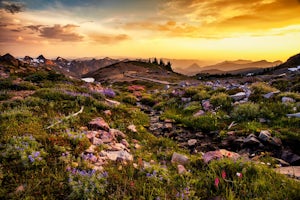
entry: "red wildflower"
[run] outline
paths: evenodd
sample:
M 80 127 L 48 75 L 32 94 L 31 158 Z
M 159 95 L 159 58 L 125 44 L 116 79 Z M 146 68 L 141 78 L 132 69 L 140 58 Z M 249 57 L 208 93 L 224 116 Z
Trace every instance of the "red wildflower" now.
M 215 180 L 215 186 L 218 187 L 219 183 L 220 182 L 218 177 L 216 177 Z
M 242 173 L 237 172 L 236 175 L 240 178 L 242 178 L 243 174 L 242 176 Z
M 129 187 L 134 187 L 135 185 L 134 181 L 131 181 L 129 185 L 131 186 Z
M 224 180 L 226 177 L 226 173 L 223 169 L 221 175 Z

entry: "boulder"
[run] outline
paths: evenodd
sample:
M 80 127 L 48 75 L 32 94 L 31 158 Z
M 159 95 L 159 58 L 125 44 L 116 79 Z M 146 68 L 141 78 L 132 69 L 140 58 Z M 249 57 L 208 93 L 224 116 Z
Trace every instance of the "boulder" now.
M 130 146 L 126 139 L 122 139 L 121 142 L 124 146 L 128 148 Z
M 283 151 L 281 157 L 281 159 L 287 162 L 292 165 L 299 165 L 300 163 L 300 156 L 291 152 L 286 150 L 287 151 Z
M 221 149 L 219 150 L 223 156 L 231 159 L 236 160 L 240 158 L 240 155 L 237 153 L 229 151 L 224 149 Z
M 101 117 L 100 117 L 93 119 L 90 123 L 89 121 L 89 125 L 90 129 L 97 130 L 101 129 L 104 130 L 109 131 L 109 127 L 110 128 L 106 121 Z
M 209 163 L 210 161 L 215 159 L 219 159 L 223 158 L 223 157 L 222 153 L 218 150 L 214 151 L 210 151 L 205 153 L 202 157 L 205 163 Z
M 244 144 L 246 145 L 255 146 L 259 146 L 261 143 L 254 134 L 251 134 L 247 136 L 244 140 Z
M 288 114 L 285 116 L 289 117 L 293 117 L 300 118 L 300 112 L 292 114 Z
M 259 135 L 258 138 L 262 141 L 266 142 L 270 140 L 271 140 L 272 136 L 271 138 L 271 133 L 267 130 L 262 130 Z
M 121 103 L 120 102 L 108 99 L 105 99 L 106 103 L 110 106 L 114 107 L 115 106 L 119 106 Z
M 274 95 L 279 93 L 281 91 L 274 91 L 276 92 L 271 92 L 263 95 L 264 98 L 268 99 L 274 96 Z
M 171 162 L 173 163 L 177 163 L 183 165 L 188 164 L 190 160 L 186 155 L 181 154 L 174 152 L 172 156 Z
M 276 168 L 275 171 L 282 174 L 287 175 L 290 177 L 291 177 L 295 178 L 300 179 L 300 166 L 291 166 L 289 167 L 284 167 Z
M 168 122 L 169 123 L 165 123 L 164 125 L 164 129 L 171 130 L 173 128 L 173 124 Z
M 233 101 L 239 101 L 247 97 L 247 94 L 244 92 L 240 92 L 233 95 L 231 95 L 229 96 L 235 100 Z
M 111 110 L 105 110 L 104 113 L 106 116 L 111 116 L 112 114 Z

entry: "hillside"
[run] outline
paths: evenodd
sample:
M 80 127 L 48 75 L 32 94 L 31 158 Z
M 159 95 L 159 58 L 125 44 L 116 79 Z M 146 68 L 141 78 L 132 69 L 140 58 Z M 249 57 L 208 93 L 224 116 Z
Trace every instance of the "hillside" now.
M 90 73 L 85 74 L 83 77 L 94 77 L 97 81 L 101 82 L 106 81 L 119 82 L 137 80 L 141 77 L 142 78 L 147 78 L 154 79 L 162 81 L 170 81 L 170 82 L 182 80 L 188 78 L 184 76 L 173 72 L 161 66 L 155 64 L 138 61 L 124 61 L 126 62 L 121 62 L 102 68 Z
M 87 74 L 86 77 L 94 77 L 97 81 L 91 83 L 67 76 L 57 70 L 58 65 L 29 64 L 7 55 L 0 59 L 0 199 L 175 199 L 282 199 L 298 199 L 300 195 L 300 152 L 299 148 L 300 136 L 300 110 L 299 77 L 296 73 L 275 79 L 276 75 L 262 75 L 250 77 L 231 77 L 201 81 L 172 72 L 169 68 L 150 63 L 138 61 L 126 61 L 116 63 Z M 286 68 L 298 65 L 299 57 L 295 56 L 282 65 Z M 269 81 L 261 81 L 264 76 L 271 77 Z M 64 58 L 58 58 L 59 62 L 64 62 Z

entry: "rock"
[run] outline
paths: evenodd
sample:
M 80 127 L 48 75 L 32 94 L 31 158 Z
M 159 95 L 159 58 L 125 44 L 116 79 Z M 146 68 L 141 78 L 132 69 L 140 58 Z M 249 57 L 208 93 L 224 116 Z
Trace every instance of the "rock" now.
M 17 187 L 15 191 L 16 193 L 21 192 L 23 192 L 25 189 L 24 185 L 21 185 Z
M 192 139 L 188 140 L 188 145 L 190 146 L 194 146 L 197 142 L 197 140 L 195 139 Z
M 111 116 L 112 114 L 111 110 L 105 110 L 104 113 L 106 116 Z
M 270 132 L 266 130 L 262 130 L 259 135 L 259 139 L 262 141 L 267 142 L 270 144 L 277 146 L 281 146 L 282 144 L 281 140 L 280 139 L 275 137 L 271 137 L 271 136 Z
M 282 166 L 290 166 L 290 164 L 283 160 L 278 158 L 273 158 Z
M 100 117 L 93 119 L 90 123 L 89 121 L 89 125 L 91 129 L 96 130 L 102 129 L 103 130 L 109 131 L 109 126 L 102 117 Z
M 179 164 L 180 165 L 177 165 L 178 174 L 185 174 L 187 171 L 184 166 Z
M 282 103 L 286 104 L 287 103 L 292 103 L 296 102 L 293 98 L 287 97 L 282 97 Z
M 103 171 L 103 167 L 101 166 L 93 166 L 93 169 L 97 171 Z
M 87 153 L 94 153 L 95 151 L 96 146 L 95 145 L 91 145 L 87 150 L 84 151 Z
M 170 130 L 174 127 L 173 126 L 172 123 L 165 123 L 164 126 L 165 129 Z
M 281 160 L 282 159 L 292 165 L 299 165 L 300 163 L 300 156 L 291 152 L 286 150 L 287 151 L 283 151 L 281 156 Z
M 110 106 L 114 107 L 115 106 L 119 106 L 121 103 L 120 102 L 108 99 L 105 99 L 106 103 Z
M 128 148 L 130 146 L 126 139 L 122 139 L 121 142 L 124 146 Z
M 254 134 L 251 134 L 244 139 L 244 144 L 246 145 L 255 146 L 259 146 L 261 143 Z
M 236 160 L 240 158 L 240 155 L 237 153 L 229 151 L 224 149 L 221 149 L 219 150 L 224 157 L 230 158 L 234 160 Z
M 136 133 L 137 131 L 136 126 L 132 124 L 133 125 L 130 125 L 126 128 L 129 130 Z
M 86 137 L 91 140 L 92 140 L 92 138 L 96 136 L 97 131 L 90 131 L 86 132 Z
M 300 166 L 289 166 L 291 167 L 286 167 L 276 168 L 275 171 L 282 174 L 287 175 L 294 178 L 300 179 Z
M 293 117 L 300 118 L 300 112 L 292 114 L 288 114 L 285 116 L 289 117 Z
M 115 129 L 111 129 L 110 128 L 109 133 L 116 137 L 126 138 L 127 137 L 122 131 Z
M 212 109 L 212 104 L 211 106 L 210 100 L 203 100 L 202 102 L 202 106 L 205 111 L 208 111 Z
M 140 146 L 137 142 L 134 146 L 135 149 L 140 149 L 141 148 L 141 144 Z
M 209 163 L 211 160 L 218 159 L 223 159 L 221 158 L 225 157 L 235 160 L 239 159 L 241 156 L 237 153 L 229 151 L 224 149 L 219 149 L 221 150 L 210 151 L 205 153 L 202 157 L 203 158 L 205 163 Z
M 104 144 L 104 142 L 100 139 L 96 137 L 94 137 L 91 139 L 91 143 L 96 146 Z
M 274 91 L 276 92 L 271 92 L 263 95 L 264 98 L 268 99 L 274 96 L 274 95 L 279 93 L 281 91 Z
M 188 164 L 190 160 L 188 157 L 182 154 L 181 154 L 174 152 L 172 156 L 171 162 L 173 163 L 177 163 L 183 165 Z
M 210 151 L 205 153 L 202 157 L 205 163 L 209 163 L 210 161 L 215 159 L 219 159 L 223 158 L 223 157 L 222 153 L 218 150 L 214 151 Z
M 205 114 L 205 111 L 201 110 L 197 111 L 193 116 L 193 117 L 197 117 L 202 116 Z
M 103 142 L 104 143 L 109 143 L 115 140 L 115 139 L 114 135 L 109 132 L 105 131 L 98 131 L 99 137 Z
M 229 96 L 235 100 L 235 101 L 239 101 L 247 97 L 247 94 L 244 92 L 240 92 L 233 95 L 231 95 Z
M 185 98 L 186 97 L 182 97 L 181 100 L 183 102 L 190 102 L 191 101 L 191 97 Z
M 133 161 L 133 156 L 129 153 L 126 151 L 122 150 L 120 151 L 107 151 L 109 152 L 104 151 L 104 153 L 102 150 L 102 154 L 108 157 L 109 160 L 116 161 L 118 159 L 120 159 L 126 161 Z
M 110 144 L 110 151 L 114 151 L 127 150 L 126 146 L 121 143 L 116 143 L 114 144 Z
M 267 130 L 262 130 L 259 135 L 258 138 L 263 141 L 266 142 L 270 140 L 271 140 L 271 135 L 269 131 Z

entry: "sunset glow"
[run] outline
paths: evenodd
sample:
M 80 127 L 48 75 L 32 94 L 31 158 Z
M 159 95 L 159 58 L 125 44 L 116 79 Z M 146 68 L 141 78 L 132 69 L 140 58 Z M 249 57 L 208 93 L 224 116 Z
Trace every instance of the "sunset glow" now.
M 42 54 L 50 58 L 61 56 L 69 58 L 84 57 L 139 57 L 144 58 L 155 57 L 210 60 L 215 61 L 234 59 L 250 59 L 284 60 L 300 51 L 300 0 L 254 0 L 250 1 L 232 0 L 155 0 L 148 1 L 134 0 L 88 0 L 84 1 L 76 0 L 52 1 L 27 0 L 13 1 L 2 0 L 0 14 L 0 54 L 10 53 L 16 56 L 23 56 L 27 55 L 35 57 Z

